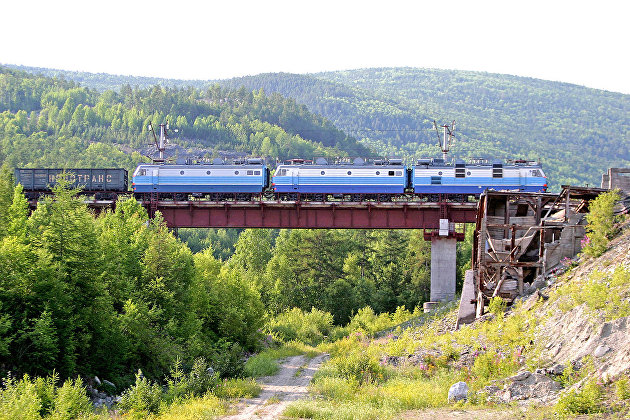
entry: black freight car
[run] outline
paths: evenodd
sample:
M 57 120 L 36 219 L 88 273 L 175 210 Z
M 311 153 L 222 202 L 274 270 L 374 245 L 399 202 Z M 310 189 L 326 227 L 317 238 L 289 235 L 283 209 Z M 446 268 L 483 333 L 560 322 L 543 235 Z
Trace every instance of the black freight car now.
M 39 197 L 40 194 L 50 192 L 52 187 L 57 183 L 56 179 L 59 174 L 66 173 L 72 188 L 81 188 L 84 194 L 94 195 L 96 199 L 115 199 L 118 193 L 128 192 L 128 172 L 124 169 L 65 169 L 19 168 L 15 170 L 15 181 L 23 186 L 25 194 L 29 199 Z

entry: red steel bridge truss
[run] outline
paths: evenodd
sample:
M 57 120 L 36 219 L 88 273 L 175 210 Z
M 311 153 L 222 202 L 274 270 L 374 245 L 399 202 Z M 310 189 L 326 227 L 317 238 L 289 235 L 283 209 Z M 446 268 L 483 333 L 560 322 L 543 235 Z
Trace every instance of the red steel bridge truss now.
M 308 201 L 255 200 L 249 201 L 219 201 L 195 200 L 185 201 L 163 200 L 157 198 L 140 201 L 152 217 L 159 211 L 169 228 L 284 228 L 297 229 L 301 228 L 316 229 L 320 228 L 331 229 L 424 229 L 428 237 L 436 233 L 441 226 L 440 220 L 449 222 L 450 235 L 460 236 L 461 232 L 455 232 L 454 224 L 476 222 L 477 202 L 449 200 L 438 196 L 438 201 L 392 201 L 388 202 L 366 201 L 328 201 L 324 202 Z M 87 206 L 98 212 L 115 206 L 115 201 L 106 201 L 86 200 Z

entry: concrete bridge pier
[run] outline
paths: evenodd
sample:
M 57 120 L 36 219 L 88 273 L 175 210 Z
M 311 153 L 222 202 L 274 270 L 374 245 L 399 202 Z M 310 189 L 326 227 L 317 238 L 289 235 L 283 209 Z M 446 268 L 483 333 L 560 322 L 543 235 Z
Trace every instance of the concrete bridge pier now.
M 464 234 L 460 232 L 455 232 L 454 225 L 447 219 L 440 219 L 440 229 L 432 231 L 429 235 L 425 231 L 425 240 L 431 240 L 431 276 L 430 301 L 424 303 L 424 311 L 429 312 L 441 302 L 454 301 L 456 288 L 456 245 L 458 240 L 463 240 Z
M 456 276 L 456 248 L 457 238 L 449 236 L 436 236 L 431 239 L 431 279 L 430 300 L 433 302 L 443 302 L 453 300 L 455 296 Z

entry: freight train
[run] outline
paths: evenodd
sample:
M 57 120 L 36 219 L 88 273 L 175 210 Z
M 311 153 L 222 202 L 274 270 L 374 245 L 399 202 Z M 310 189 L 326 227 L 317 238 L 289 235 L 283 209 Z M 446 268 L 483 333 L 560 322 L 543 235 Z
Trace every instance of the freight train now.
M 83 193 L 89 195 L 93 195 L 96 199 L 111 200 L 115 200 L 120 194 L 128 192 L 128 172 L 124 169 L 115 168 L 99 169 L 75 169 L 19 168 L 14 171 L 15 181 L 23 186 L 24 193 L 28 199 L 36 199 L 41 195 L 50 193 L 52 187 L 57 184 L 57 177 L 62 173 L 66 173 L 67 179 L 71 188 L 81 188 Z
M 136 198 L 147 199 L 158 196 L 162 199 L 187 200 L 192 197 L 220 201 L 248 201 L 259 198 L 287 200 L 320 201 L 347 199 L 354 201 L 372 200 L 385 201 L 402 198 L 426 197 L 430 199 L 439 195 L 448 195 L 458 197 L 479 196 L 485 189 L 542 192 L 547 190 L 547 179 L 539 162 L 520 160 L 508 162 L 479 160 L 466 163 L 462 161 L 448 163 L 441 159 L 421 159 L 409 167 L 399 159 L 379 159 L 367 161 L 358 158 L 350 161 L 329 163 L 327 159 L 319 158 L 315 160 L 294 159 L 278 164 L 272 176 L 270 169 L 262 158 L 251 158 L 227 162 L 219 158 L 209 163 L 184 165 L 160 164 L 140 164 L 133 173 L 132 191 Z M 86 194 L 94 195 L 96 199 L 112 199 L 128 190 L 127 172 L 123 169 L 67 169 L 73 187 L 81 187 Z M 62 169 L 15 169 L 15 181 L 22 184 L 30 199 L 48 191 Z

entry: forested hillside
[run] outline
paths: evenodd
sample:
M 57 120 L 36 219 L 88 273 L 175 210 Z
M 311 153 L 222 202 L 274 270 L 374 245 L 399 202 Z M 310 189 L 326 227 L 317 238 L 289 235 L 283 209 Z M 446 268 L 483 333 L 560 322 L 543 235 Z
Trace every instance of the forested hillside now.
M 420 157 L 438 155 L 436 133 L 430 129 L 434 118 L 440 123 L 457 122 L 457 142 L 451 151 L 455 157 L 540 158 L 554 187 L 564 184 L 598 185 L 602 174 L 609 167 L 630 165 L 630 95 L 597 90 L 569 84 L 522 77 L 474 72 L 405 68 L 380 68 L 322 73 L 310 75 L 268 74 L 222 81 L 222 85 L 231 87 L 243 85 L 250 89 L 263 88 L 267 92 L 277 92 L 293 98 L 329 119 L 338 127 L 353 135 L 383 154 Z
M 380 155 L 414 158 L 438 155 L 437 140 L 431 126 L 434 119 L 441 124 L 457 120 L 457 142 L 451 151 L 454 157 L 518 158 L 541 159 L 550 179 L 552 189 L 564 184 L 599 185 L 601 174 L 609 167 L 630 165 L 630 95 L 587 88 L 575 85 L 507 75 L 463 71 L 409 68 L 377 68 L 302 75 L 283 73 L 267 74 L 217 81 L 221 86 L 234 89 L 245 86 L 248 91 L 263 89 L 266 94 L 278 93 L 307 106 L 310 111 L 323 116 L 340 129 Z M 96 89 L 118 89 L 125 84 L 148 87 L 155 83 L 165 86 L 194 86 L 201 89 L 211 86 L 210 81 L 189 81 L 109 75 L 20 67 L 31 72 L 62 76 Z
M 201 157 L 247 155 L 265 156 L 272 159 L 299 156 L 322 156 L 369 155 L 369 150 L 336 128 L 325 119 L 311 113 L 304 106 L 277 94 L 267 95 L 261 91 L 253 92 L 245 89 L 231 90 L 214 85 L 206 90 L 154 87 L 145 89 L 133 88 L 126 84 L 117 91 L 100 92 L 76 85 L 74 82 L 37 76 L 0 67 L 0 162 L 12 167 L 26 166 L 63 167 L 85 166 L 90 167 L 116 166 L 131 169 L 143 158 L 137 151 L 145 148 L 152 138 L 147 128 L 150 122 L 156 124 L 166 121 L 179 131 L 171 130 L 171 141 L 179 146 L 194 148 Z

